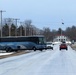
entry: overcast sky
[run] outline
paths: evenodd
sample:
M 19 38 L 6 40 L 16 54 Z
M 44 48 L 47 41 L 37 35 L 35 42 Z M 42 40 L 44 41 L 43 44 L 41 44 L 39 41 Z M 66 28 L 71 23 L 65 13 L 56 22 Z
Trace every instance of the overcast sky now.
M 0 10 L 4 10 L 7 12 L 3 13 L 3 18 L 9 18 L 7 17 L 12 18 L 19 18 L 20 20 L 21 21 L 22 21 L 30 19 L 32 20 L 32 24 L 41 29 L 44 27 L 49 27 L 51 29 L 55 29 L 62 28 L 64 29 L 69 26 L 69 27 L 73 25 L 76 25 L 76 0 L 0 0 Z M 64 25 L 62 25 L 62 20 L 64 23 Z

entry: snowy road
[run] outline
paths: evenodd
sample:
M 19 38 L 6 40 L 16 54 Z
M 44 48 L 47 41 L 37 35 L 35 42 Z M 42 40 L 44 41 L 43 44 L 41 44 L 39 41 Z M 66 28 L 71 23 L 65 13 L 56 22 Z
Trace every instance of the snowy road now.
M 68 47 L 68 51 L 64 50 L 61 50 L 60 52 L 59 47 L 57 44 L 55 47 L 54 45 L 54 50 L 46 50 L 45 52 L 45 50 L 41 52 L 41 51 L 32 52 L 30 53 L 18 56 L 10 57 L 11 58 L 0 59 L 0 75 L 76 75 L 76 52 L 74 50 L 73 51 L 69 45 Z

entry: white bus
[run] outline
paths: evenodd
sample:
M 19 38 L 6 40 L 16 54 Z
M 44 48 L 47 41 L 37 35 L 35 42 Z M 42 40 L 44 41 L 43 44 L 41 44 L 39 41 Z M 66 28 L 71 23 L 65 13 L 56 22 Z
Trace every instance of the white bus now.
M 36 51 L 37 50 L 41 50 L 41 51 L 46 48 L 45 40 L 44 36 L 16 36 L 12 37 L 4 37 L 0 38 L 0 50 L 5 50 L 7 52 L 16 51 L 25 49 L 23 50 L 32 50 Z

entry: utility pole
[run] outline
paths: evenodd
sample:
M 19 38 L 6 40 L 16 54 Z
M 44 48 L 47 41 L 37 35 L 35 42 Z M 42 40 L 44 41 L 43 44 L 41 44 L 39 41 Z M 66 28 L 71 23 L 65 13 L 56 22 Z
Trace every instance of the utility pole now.
M 1 16 L 1 27 L 0 25 L 1 29 L 1 38 L 2 36 L 2 13 L 7 11 L 0 10 Z
M 17 35 L 17 24 L 18 20 L 21 20 L 19 19 L 15 18 L 17 19 L 12 19 L 15 20 L 16 24 L 15 35 L 16 37 Z

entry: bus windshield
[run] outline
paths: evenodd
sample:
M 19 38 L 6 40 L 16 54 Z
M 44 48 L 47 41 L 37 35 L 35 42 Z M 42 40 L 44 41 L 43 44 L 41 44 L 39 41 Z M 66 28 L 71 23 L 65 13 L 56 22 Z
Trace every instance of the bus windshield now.
M 40 37 L 39 40 L 39 44 L 45 44 L 45 38 L 44 37 Z

